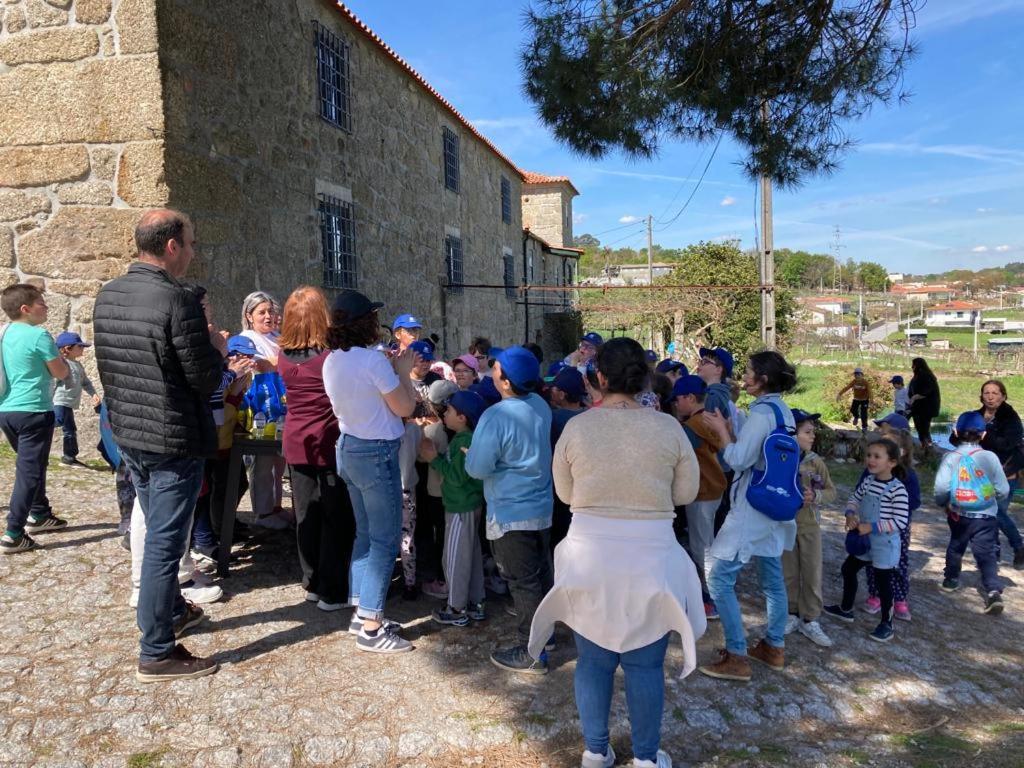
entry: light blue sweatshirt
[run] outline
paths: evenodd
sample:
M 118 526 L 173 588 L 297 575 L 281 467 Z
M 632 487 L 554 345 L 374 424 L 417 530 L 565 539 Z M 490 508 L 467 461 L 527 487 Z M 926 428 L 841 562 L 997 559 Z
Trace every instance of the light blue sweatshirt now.
M 998 509 L 998 501 L 1005 500 L 1009 494 L 1009 485 L 1001 464 L 996 454 L 980 448 L 978 444 L 964 443 L 945 455 L 935 476 L 935 503 L 944 509 L 950 502 L 954 479 L 962 456 L 970 454 L 977 468 L 985 472 L 995 489 L 996 499 L 988 508 L 961 513 L 973 517 L 996 516 Z
M 550 524 L 553 504 L 552 486 L 551 409 L 538 395 L 532 393 L 524 397 L 507 398 L 485 411 L 475 429 L 472 443 L 466 458 L 465 469 L 469 475 L 483 481 L 488 517 L 500 524 L 543 518 Z

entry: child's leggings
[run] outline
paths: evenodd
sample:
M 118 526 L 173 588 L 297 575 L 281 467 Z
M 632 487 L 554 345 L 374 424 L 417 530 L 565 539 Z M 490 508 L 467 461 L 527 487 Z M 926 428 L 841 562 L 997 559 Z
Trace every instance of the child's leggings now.
M 841 569 L 843 581 L 843 596 L 841 606 L 845 611 L 853 611 L 858 585 L 858 575 L 860 570 L 865 567 L 870 566 L 870 562 L 848 555 Z M 875 568 L 874 572 L 881 602 L 881 621 L 892 621 L 893 593 L 892 588 L 893 576 L 895 569 L 883 569 Z
M 894 602 L 903 603 L 908 602 L 909 594 L 909 561 L 910 523 L 908 522 L 907 530 L 900 532 L 901 543 L 900 558 L 892 580 L 892 589 Z M 869 597 L 875 597 L 879 595 L 876 583 L 874 568 L 869 564 L 866 570 L 866 578 Z

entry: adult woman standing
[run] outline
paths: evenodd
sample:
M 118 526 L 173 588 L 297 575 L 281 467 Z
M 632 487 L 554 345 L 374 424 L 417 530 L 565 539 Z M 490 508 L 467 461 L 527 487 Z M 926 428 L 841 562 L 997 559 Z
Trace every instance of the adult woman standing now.
M 298 554 L 308 601 L 316 601 L 320 610 L 333 611 L 346 607 L 349 594 L 349 572 L 355 527 L 350 497 L 337 474 L 335 450 L 340 431 L 323 383 L 323 367 L 328 355 L 327 344 L 328 310 L 323 293 L 317 288 L 306 286 L 297 289 L 289 296 L 284 308 L 277 368 L 289 394 L 282 450 L 290 468 L 292 490 L 295 508 Z
M 409 348 L 390 359 L 373 348 L 381 337 L 378 311 L 382 305 L 353 290 L 342 290 L 334 299 L 327 341 L 332 351 L 323 365 L 324 386 L 339 424 L 340 438 L 337 445 L 337 470 L 347 486 L 356 523 L 350 582 L 350 602 L 359 604 L 348 631 L 357 635 L 357 650 L 384 653 L 411 651 L 414 647 L 398 634 L 400 626 L 384 619 L 384 606 L 401 535 L 402 517 L 402 491 L 398 454 L 400 440 L 404 432 L 402 418 L 412 415 L 416 405 L 416 394 L 408 377 L 419 356 Z
M 708 587 L 719 613 L 726 645 L 717 662 L 700 668 L 701 673 L 720 679 L 748 681 L 751 676 L 750 657 L 775 669 L 784 668 L 784 633 L 787 620 L 788 605 L 781 560 L 782 552 L 794 546 L 797 527 L 795 521 L 776 521 L 752 506 L 746 496 L 754 471 L 765 469 L 762 447 L 766 437 L 777 428 L 777 410 L 786 426 L 795 430 L 793 415 L 780 395 L 796 385 L 795 369 L 777 352 L 765 351 L 750 356 L 742 380 L 745 391 L 755 398 L 738 439 L 731 432 L 728 420 L 719 412 L 704 412 L 703 418 L 718 434 L 725 446 L 721 457 L 736 473 L 731 489 L 731 509 L 710 550 L 713 560 Z M 757 561 L 761 587 L 766 596 L 767 620 L 766 636 L 749 651 L 735 587 L 738 575 L 752 557 Z
M 606 768 L 616 761 L 609 741 L 608 721 L 616 667 L 623 666 L 636 766 L 670 768 L 671 760 L 659 747 L 664 697 L 664 660 L 670 631 L 679 632 L 683 643 L 685 675 L 695 667 L 695 642 L 706 629 L 699 579 L 694 566 L 672 534 L 673 507 L 693 501 L 699 488 L 699 470 L 693 450 L 673 417 L 639 405 L 634 397 L 645 388 L 649 375 L 643 348 L 634 340 L 620 337 L 605 343 L 597 355 L 597 374 L 604 397 L 601 408 L 584 412 L 567 423 L 553 454 L 553 478 L 558 496 L 571 506 L 573 516 L 568 535 L 555 550 L 555 585 L 538 608 L 533 621 L 529 649 L 532 656 L 539 658 L 557 620 L 573 628 L 579 656 L 575 676 L 576 700 L 586 747 L 581 764 L 588 768 Z
M 249 492 L 256 525 L 274 529 L 283 529 L 289 526 L 293 520 L 283 511 L 283 477 L 288 461 L 282 456 L 257 456 L 249 473 Z M 241 323 L 241 334 L 252 340 L 257 348 L 256 367 L 257 373 L 272 373 L 276 371 L 280 349 L 278 341 L 280 334 L 274 329 L 280 313 L 275 311 L 276 302 L 273 297 L 263 291 L 254 291 L 243 300 Z
M 918 435 L 922 447 L 927 449 L 932 443 L 930 432 L 931 421 L 938 416 L 941 403 L 941 395 L 937 379 L 924 359 L 919 357 L 913 359 L 911 364 L 913 375 L 908 388 L 911 417 Z
M 978 411 L 985 419 L 986 429 L 981 447 L 995 453 L 1001 462 L 1010 485 L 1010 492 L 1005 502 L 1000 503 L 997 518 L 1000 530 L 1007 538 L 1014 552 L 1013 563 L 1015 569 L 1024 570 L 1024 541 L 1008 511 L 1014 490 L 1019 486 L 1019 474 L 1024 468 L 1024 426 L 1019 416 L 1007 400 L 1007 391 L 1002 381 L 993 379 L 982 384 L 980 399 L 982 406 Z

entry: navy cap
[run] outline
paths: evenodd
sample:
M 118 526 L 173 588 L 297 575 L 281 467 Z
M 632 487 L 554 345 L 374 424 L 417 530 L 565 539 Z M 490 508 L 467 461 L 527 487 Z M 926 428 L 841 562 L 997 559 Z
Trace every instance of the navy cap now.
M 969 411 L 961 414 L 958 418 L 956 424 L 955 431 L 959 434 L 970 431 L 979 432 L 984 432 L 988 429 L 984 419 L 981 413 L 974 411 Z
M 253 340 L 247 336 L 241 335 L 237 335 L 229 338 L 227 344 L 228 355 L 236 354 L 256 356 L 258 351 Z
M 493 382 L 491 376 L 487 376 L 480 381 L 472 386 L 470 390 L 478 394 L 485 402 L 488 406 L 496 404 L 502 399 Z
M 408 348 L 420 355 L 424 360 L 429 362 L 434 360 L 434 346 L 425 340 L 419 340 L 410 344 Z
M 495 359 L 500 364 L 502 372 L 505 378 L 520 389 L 533 389 L 539 383 L 540 375 L 540 367 L 536 357 L 527 348 L 520 346 L 512 346 L 499 353 Z
M 882 418 L 883 419 L 874 420 L 875 425 L 887 424 L 896 429 L 903 430 L 909 430 L 910 426 L 906 417 L 900 414 L 894 413 L 890 413 Z
M 728 378 L 732 376 L 734 363 L 734 359 L 731 353 L 727 350 L 721 347 L 711 348 L 705 348 L 701 347 L 699 353 L 702 358 L 707 357 L 716 359 L 722 364 L 724 376 Z
M 855 557 L 862 557 L 866 555 L 870 552 L 871 544 L 870 534 L 861 534 L 855 529 L 847 532 L 845 543 L 846 552 Z
M 424 324 L 411 314 L 400 314 L 395 320 L 392 327 L 393 331 L 403 328 L 409 329 L 414 328 L 422 328 Z
M 91 344 L 84 342 L 79 334 L 74 332 L 66 331 L 59 334 L 55 341 L 55 345 L 58 349 L 69 346 L 78 346 L 89 347 Z
M 581 398 L 586 394 L 585 382 L 581 373 L 575 367 L 564 367 L 554 378 L 552 385 L 568 395 Z
M 810 421 L 815 421 L 821 418 L 821 413 L 810 413 L 801 409 L 793 408 L 791 411 L 794 419 L 794 423 L 798 425 L 803 422 Z
M 332 303 L 332 311 L 344 314 L 341 322 L 346 323 L 354 321 L 384 306 L 382 302 L 371 302 L 363 293 L 350 289 L 343 289 L 336 295 Z
M 658 363 L 655 369 L 657 373 L 667 374 L 671 372 L 681 371 L 681 375 L 688 375 L 689 371 L 685 365 L 682 362 L 670 359 L 665 359 Z
M 682 396 L 694 394 L 699 395 L 704 394 L 707 390 L 707 384 L 699 376 L 687 374 L 676 380 L 673 386 L 672 397 L 675 398 Z
M 587 342 L 595 346 L 601 346 L 603 343 L 603 337 L 599 334 L 595 332 L 588 332 L 581 337 L 581 342 Z
M 903 385 L 905 381 L 901 375 L 894 375 L 889 381 L 889 383 Z
M 564 369 L 569 366 L 563 361 L 559 361 L 550 365 L 547 371 L 546 381 L 551 381 Z
M 649 349 L 645 351 L 645 353 L 648 363 L 654 363 L 658 362 L 658 356 L 654 350 Z
M 449 407 L 466 417 L 468 425 L 471 430 L 475 428 L 481 416 L 488 406 L 483 397 L 475 392 L 466 390 L 467 391 L 459 391 L 452 395 L 448 402 Z

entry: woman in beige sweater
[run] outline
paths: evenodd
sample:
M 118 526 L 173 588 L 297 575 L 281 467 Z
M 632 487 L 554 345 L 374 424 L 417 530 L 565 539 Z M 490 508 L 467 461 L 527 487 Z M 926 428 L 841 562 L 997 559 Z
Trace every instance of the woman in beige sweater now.
M 698 463 L 690 444 L 675 418 L 638 405 L 633 397 L 647 385 L 648 370 L 643 348 L 633 339 L 617 338 L 605 343 L 597 355 L 597 374 L 604 397 L 601 405 L 569 421 L 554 451 L 553 474 L 557 496 L 570 505 L 573 517 L 567 537 L 555 550 L 555 586 L 538 608 L 532 625 L 530 653 L 538 658 L 557 620 L 574 629 L 578 654 L 575 678 L 576 699 L 586 747 L 582 760 L 583 768 L 608 768 L 616 762 L 609 740 L 608 721 L 616 667 L 623 666 L 634 750 L 634 765 L 643 768 L 671 768 L 671 758 L 658 748 L 664 699 L 664 660 L 670 631 L 677 631 L 682 638 L 685 676 L 695 667 L 695 641 L 706 629 L 699 578 L 692 562 L 677 542 L 672 531 L 673 508 L 694 501 L 699 485 Z

